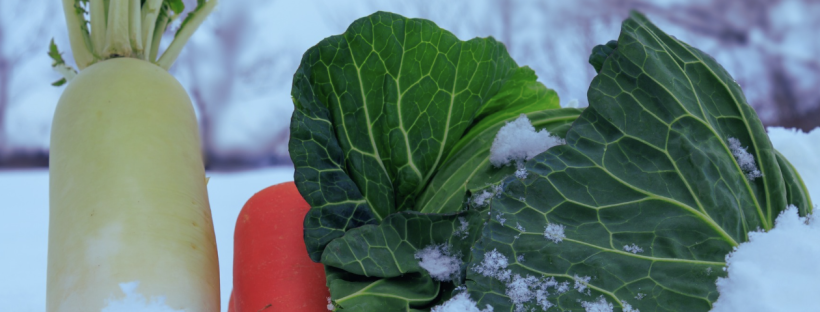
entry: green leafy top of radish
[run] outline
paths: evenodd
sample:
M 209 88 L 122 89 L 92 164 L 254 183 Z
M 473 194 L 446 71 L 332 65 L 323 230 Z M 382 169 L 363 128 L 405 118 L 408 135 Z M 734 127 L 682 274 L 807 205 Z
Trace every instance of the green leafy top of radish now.
M 158 55 L 162 35 L 175 19 L 181 15 L 185 8 L 183 0 L 62 0 L 68 25 L 71 47 L 77 67 L 81 70 L 97 62 L 116 57 L 130 57 L 150 61 L 167 70 L 175 61 L 185 44 L 194 32 L 216 6 L 217 0 L 198 0 L 196 8 L 188 14 L 176 32 L 174 38 L 164 53 Z M 67 66 L 52 39 L 49 48 L 49 55 L 54 61 L 52 66 L 65 77 L 52 84 L 58 87 L 71 79 L 77 71 Z

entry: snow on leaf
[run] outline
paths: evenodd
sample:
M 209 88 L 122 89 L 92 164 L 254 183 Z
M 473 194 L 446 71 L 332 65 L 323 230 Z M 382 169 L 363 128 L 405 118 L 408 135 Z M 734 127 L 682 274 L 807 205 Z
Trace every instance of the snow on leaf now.
M 545 238 L 552 241 L 557 244 L 561 242 L 566 237 L 564 232 L 565 226 L 553 223 L 551 223 L 546 226 L 544 234 Z
M 490 162 L 497 167 L 508 165 L 512 162 L 522 162 L 528 160 L 554 146 L 559 145 L 564 143 L 562 139 L 552 136 L 548 131 L 544 130 L 537 131 L 525 114 L 521 114 L 515 121 L 508 123 L 499 130 L 492 144 L 490 158 Z M 526 176 L 526 170 L 522 175 Z
M 462 262 L 460 254 L 452 254 L 450 246 L 443 244 L 437 245 L 430 245 L 416 252 L 415 257 L 416 259 L 420 259 L 419 266 L 426 270 L 436 281 L 451 281 L 454 277 L 458 276 Z
M 511 271 L 507 267 L 509 264 L 507 257 L 502 254 L 495 249 L 492 250 L 485 253 L 482 262 L 473 266 L 473 271 L 487 277 L 491 277 L 505 282 L 510 280 Z
M 623 248 L 625 251 L 633 253 L 633 254 L 642 253 L 644 250 L 640 247 L 633 243 L 634 244 L 629 245 L 625 245 Z
M 748 152 L 746 147 L 743 147 L 738 139 L 731 136 L 728 140 L 730 149 L 732 153 L 736 159 L 739 165 L 746 175 L 747 179 L 751 181 L 758 177 L 762 177 L 762 174 L 755 164 L 755 160 L 753 156 Z
M 431 312 L 493 312 L 493 307 L 489 305 L 486 305 L 485 309 L 479 310 L 475 301 L 470 298 L 468 293 L 466 291 L 458 294 L 454 296 L 447 301 L 441 305 L 436 306 L 432 308 Z
M 613 304 L 606 301 L 606 300 L 603 296 L 599 296 L 597 301 L 589 302 L 585 301 L 581 302 L 581 306 L 585 309 L 585 312 L 613 312 Z

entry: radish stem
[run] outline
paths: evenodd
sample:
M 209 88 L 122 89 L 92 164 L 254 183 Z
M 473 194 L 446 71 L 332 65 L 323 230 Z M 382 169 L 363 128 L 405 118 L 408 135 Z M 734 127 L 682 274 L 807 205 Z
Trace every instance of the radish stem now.
M 151 47 L 149 58 L 148 60 L 152 62 L 156 62 L 161 39 L 164 32 L 170 19 L 167 14 L 167 10 L 164 9 L 159 11 L 158 15 L 157 24 L 156 28 L 154 30 Z
M 106 15 L 105 6 L 102 0 L 90 0 L 90 16 L 98 17 L 90 20 L 91 28 L 91 41 L 94 48 L 93 53 L 97 56 L 102 55 L 102 48 L 105 43 L 106 29 L 105 18 L 99 18 Z
M 143 50 L 142 38 L 141 37 L 142 32 L 141 21 L 141 0 L 130 0 L 129 16 L 129 30 L 130 44 L 136 56 L 140 58 L 142 54 Z
M 128 24 L 129 17 L 128 13 L 129 9 L 128 0 L 114 0 L 109 5 L 108 21 L 106 37 L 106 42 L 103 54 L 109 56 L 116 56 L 127 57 L 131 55 L 131 48 L 128 35 L 129 23 Z
M 93 49 L 88 31 L 83 15 L 83 11 L 78 2 L 74 0 L 62 0 L 63 8 L 69 34 L 69 38 L 75 61 L 78 68 L 82 69 L 91 64 L 94 60 L 92 53 Z
M 169 69 L 180 53 L 182 49 L 197 28 L 201 25 L 205 18 L 209 15 L 216 5 L 218 1 L 216 0 L 209 0 L 199 7 L 190 13 L 177 33 L 168 48 L 163 54 L 157 62 L 159 66 L 165 69 Z
M 162 2 L 162 0 L 148 0 L 145 4 L 142 11 L 142 34 L 144 53 L 143 60 L 156 61 L 150 57 L 153 45 L 153 36 L 157 19 Z

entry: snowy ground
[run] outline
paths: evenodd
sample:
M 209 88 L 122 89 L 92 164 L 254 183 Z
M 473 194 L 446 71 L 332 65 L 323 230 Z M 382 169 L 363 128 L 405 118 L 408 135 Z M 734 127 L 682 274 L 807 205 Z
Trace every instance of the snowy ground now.
M 3 203 L 0 207 L 0 311 L 39 312 L 45 311 L 48 217 L 48 172 L 44 170 L 29 170 L 25 171 L 0 171 L 0 197 Z M 232 285 L 233 235 L 236 218 L 244 203 L 256 192 L 268 186 L 293 179 L 293 167 L 274 167 L 254 171 L 235 173 L 207 173 L 210 177 L 208 189 L 216 236 L 219 256 L 222 308 L 226 311 Z
M 45 307 L 48 213 L 48 175 L 46 170 L 29 171 L 0 171 L 0 199 L 3 203 L 0 209 L 0 308 L 5 311 L 27 312 L 44 311 Z M 275 167 L 240 173 L 207 173 L 211 177 L 208 188 L 219 252 L 223 312 L 226 310 L 232 284 L 233 234 L 236 217 L 245 201 L 256 192 L 268 186 L 293 179 L 293 167 Z M 807 134 L 779 128 L 769 128 L 769 134 L 774 146 L 790 160 L 802 176 L 814 201 L 820 201 L 820 176 L 813 174 L 820 171 L 820 127 Z

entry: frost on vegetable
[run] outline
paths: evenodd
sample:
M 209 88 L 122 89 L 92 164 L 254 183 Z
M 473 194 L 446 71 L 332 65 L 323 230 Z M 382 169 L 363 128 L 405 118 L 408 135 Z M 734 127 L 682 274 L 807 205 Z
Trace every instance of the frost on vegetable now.
M 434 280 L 441 281 L 450 281 L 459 275 L 460 269 L 462 262 L 460 255 L 457 253 L 453 254 L 449 245 L 442 244 L 437 245 L 430 245 L 416 252 L 415 257 L 416 259 L 420 259 L 419 266 L 426 270 Z
M 481 263 L 474 266 L 472 270 L 486 277 L 491 277 L 503 282 L 509 281 L 511 274 L 511 270 L 507 269 L 508 264 L 509 266 L 508 258 L 495 249 L 491 251 L 485 252 L 484 257 Z
M 589 295 L 590 293 L 588 286 L 591 279 L 591 277 L 589 276 L 584 276 L 582 277 L 574 274 L 573 278 L 575 281 L 573 288 L 579 292 L 579 293 L 583 293 Z
M 551 223 L 546 226 L 544 234 L 545 238 L 554 242 L 555 243 L 559 243 L 566 237 L 564 233 L 565 226 L 553 223 Z
M 564 144 L 564 140 L 558 137 L 553 136 L 546 130 L 537 131 L 525 114 L 521 114 L 516 120 L 508 123 L 499 130 L 492 144 L 490 156 L 490 161 L 495 167 L 502 167 L 514 162 L 518 169 L 517 169 L 514 175 L 520 179 L 526 178 L 527 174 L 526 170 L 523 166 L 524 162 L 554 146 Z
M 468 293 L 465 291 L 454 296 L 450 299 L 441 305 L 432 308 L 431 312 L 493 312 L 493 306 L 488 305 L 483 309 L 479 310 L 475 301 L 470 298 Z
M 633 243 L 634 244 L 622 246 L 624 247 L 622 248 L 626 251 L 634 254 L 641 253 L 644 251 L 642 248 Z
M 738 139 L 732 137 L 728 138 L 729 147 L 738 164 L 745 174 L 748 180 L 754 180 L 755 178 L 762 177 L 762 173 L 760 171 L 756 166 L 754 157 L 747 151 L 746 147 L 743 147 Z
M 100 312 L 133 312 L 137 311 L 144 312 L 186 312 L 183 310 L 175 310 L 169 307 L 165 303 L 165 297 L 155 297 L 147 298 L 142 294 L 137 291 L 140 281 L 133 281 L 131 282 L 118 284 L 121 290 L 125 295 L 124 298 L 116 300 L 114 299 L 106 300 L 106 306 Z
M 777 217 L 775 227 L 767 232 L 757 231 L 749 233 L 749 241 L 741 244 L 726 257 L 728 277 L 718 278 L 716 285 L 720 294 L 713 306 L 712 312 L 737 311 L 813 311 L 820 307 L 820 297 L 817 292 L 818 279 L 820 278 L 820 266 L 817 261 L 820 257 L 820 220 L 815 216 L 799 217 L 797 208 L 791 205 Z
M 613 304 L 606 301 L 606 300 L 603 296 L 599 296 L 597 300 L 591 302 L 581 301 L 581 305 L 585 310 L 585 312 L 613 312 Z

